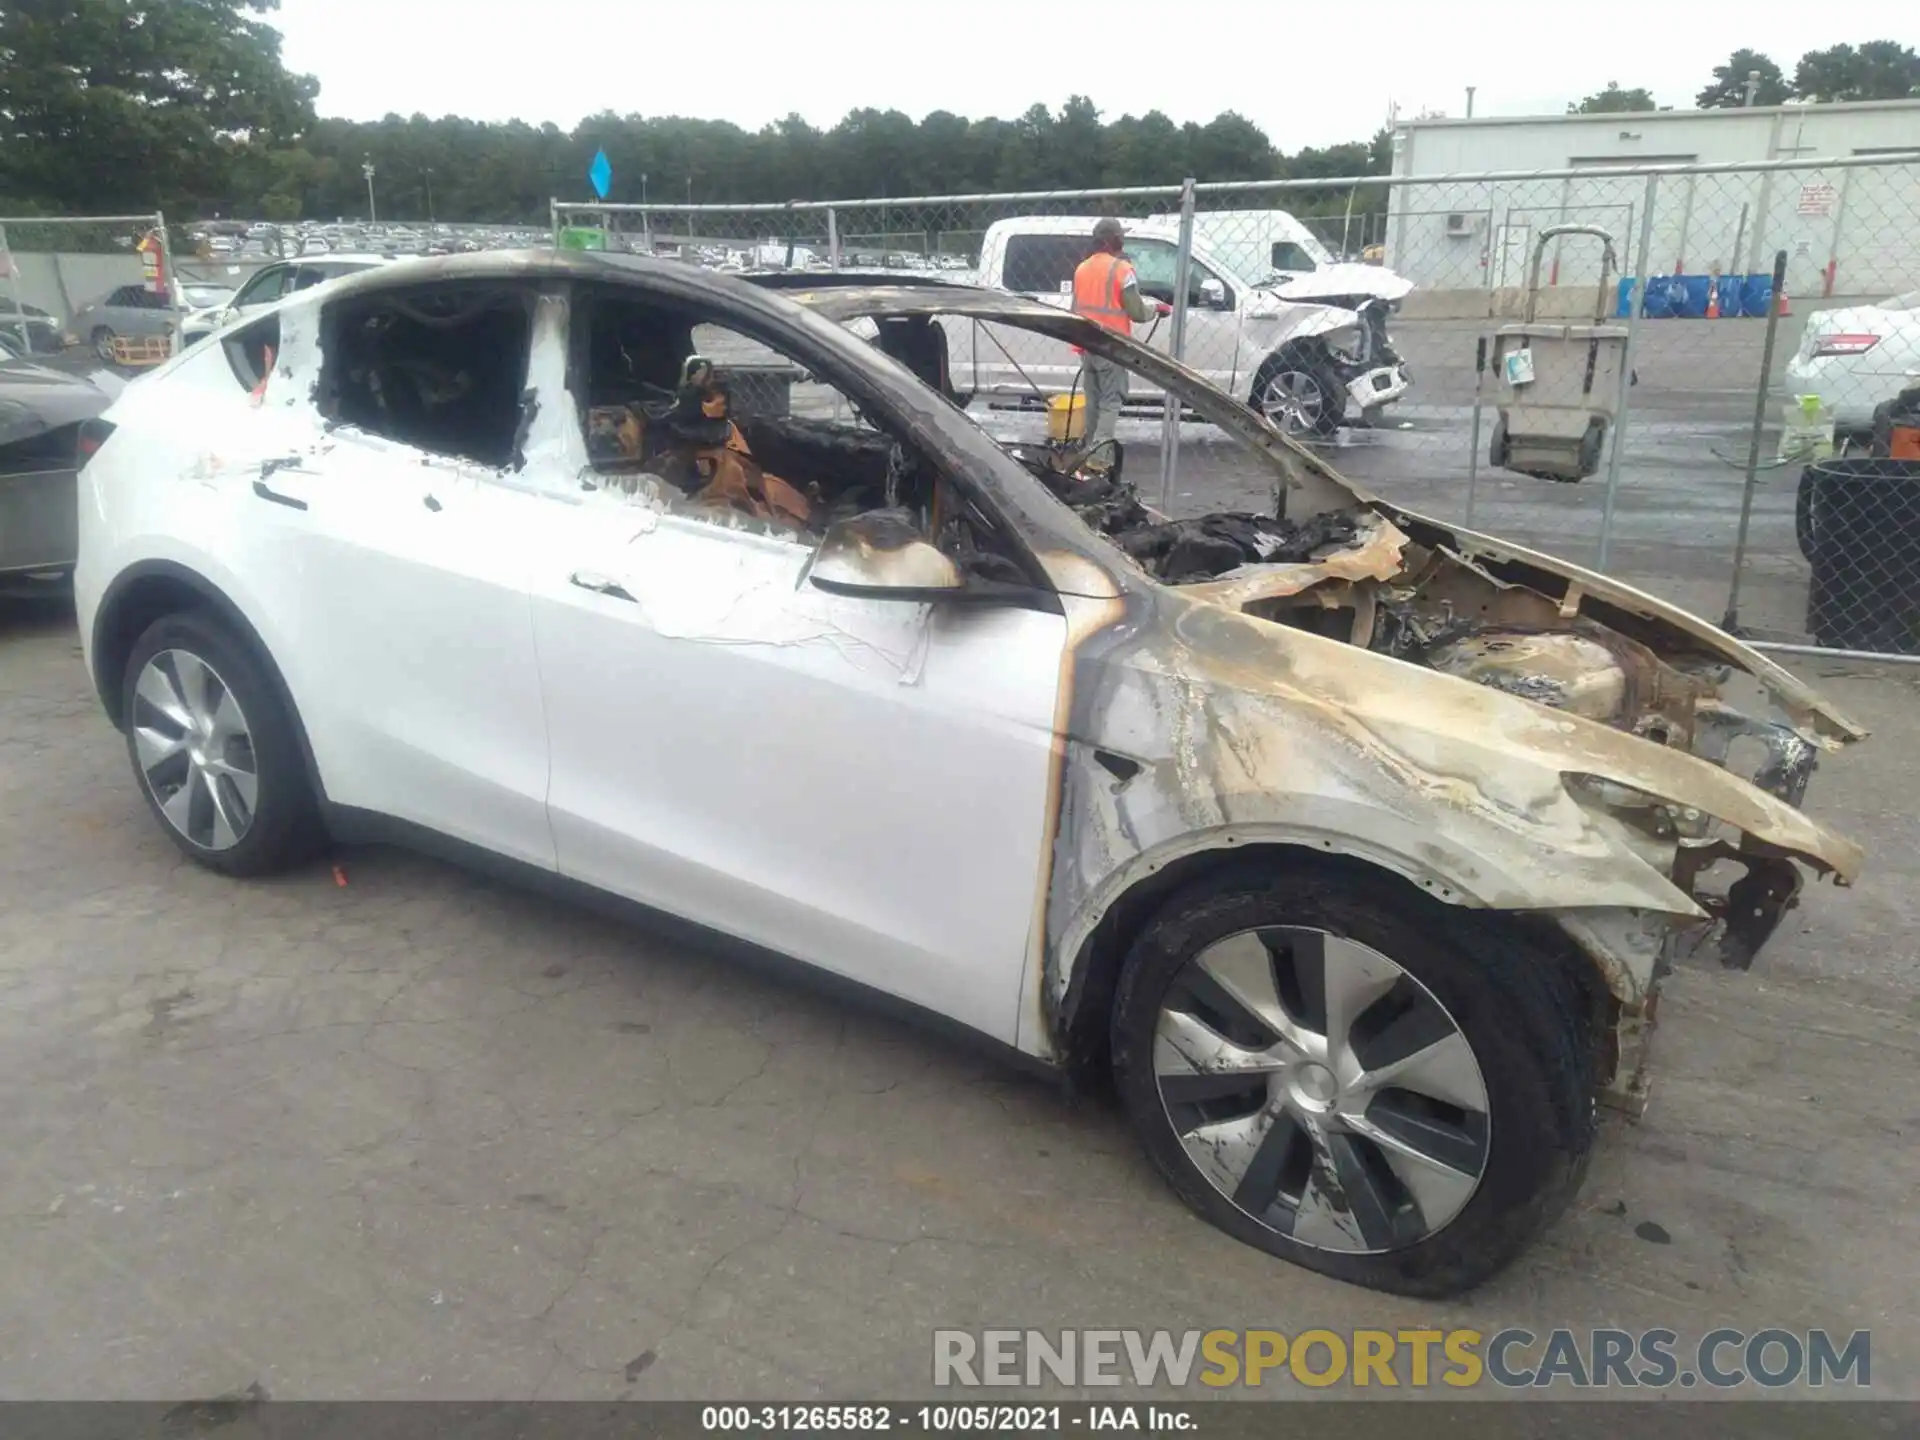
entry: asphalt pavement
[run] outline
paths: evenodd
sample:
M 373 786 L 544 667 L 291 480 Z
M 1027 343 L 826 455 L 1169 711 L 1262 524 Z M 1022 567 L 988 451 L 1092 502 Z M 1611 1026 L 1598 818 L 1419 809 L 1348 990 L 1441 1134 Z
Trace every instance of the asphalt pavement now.
M 1915 942 L 1920 873 L 1914 686 L 1904 675 L 1842 670 L 1823 683 L 1878 734 L 1815 777 L 1811 808 L 1868 845 L 1867 875 L 1851 893 L 1815 885 L 1750 975 L 1687 967 L 1664 995 L 1652 1111 L 1636 1126 L 1609 1117 L 1580 1204 L 1513 1270 L 1472 1297 L 1442 1304 L 1397 1300 L 1322 1279 L 1249 1251 L 1190 1217 L 1153 1173 L 1109 1102 L 1074 1099 L 965 1047 L 688 946 L 389 849 L 347 850 L 278 880 L 237 884 L 185 863 L 152 822 L 83 671 L 69 611 L 56 602 L 0 610 L 0 1398 L 195 1398 L 259 1390 L 285 1398 L 864 1398 L 930 1396 L 935 1327 L 1532 1327 L 1872 1329 L 1874 1394 L 1920 1396 L 1920 1215 L 1920 1057 Z

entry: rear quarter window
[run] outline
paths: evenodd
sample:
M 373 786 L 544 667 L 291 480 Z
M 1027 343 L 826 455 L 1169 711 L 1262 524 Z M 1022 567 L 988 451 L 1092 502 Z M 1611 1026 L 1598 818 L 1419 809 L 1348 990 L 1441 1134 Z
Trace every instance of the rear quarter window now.
M 1030 234 L 1010 235 L 1006 244 L 1002 283 L 1008 289 L 1022 292 L 1056 294 L 1071 290 L 1075 269 L 1092 251 L 1091 241 L 1086 235 Z
M 221 343 L 229 366 L 235 378 L 245 390 L 254 390 L 267 375 L 280 348 L 280 317 L 275 313 L 240 328 L 223 337 Z

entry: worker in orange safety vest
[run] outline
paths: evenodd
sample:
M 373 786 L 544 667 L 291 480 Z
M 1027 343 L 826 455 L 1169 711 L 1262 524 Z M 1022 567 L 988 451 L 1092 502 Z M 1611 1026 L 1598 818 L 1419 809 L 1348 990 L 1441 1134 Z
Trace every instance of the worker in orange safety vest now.
M 1142 297 L 1133 265 L 1123 254 L 1124 230 L 1119 220 L 1110 217 L 1099 220 L 1092 229 L 1093 253 L 1076 268 L 1073 279 L 1072 311 L 1121 334 L 1131 336 L 1133 324 L 1171 313 L 1171 306 Z M 1088 469 L 1108 469 L 1113 465 L 1115 429 L 1128 392 L 1128 373 L 1117 363 L 1083 351 L 1080 385 L 1086 398 L 1084 443 Z

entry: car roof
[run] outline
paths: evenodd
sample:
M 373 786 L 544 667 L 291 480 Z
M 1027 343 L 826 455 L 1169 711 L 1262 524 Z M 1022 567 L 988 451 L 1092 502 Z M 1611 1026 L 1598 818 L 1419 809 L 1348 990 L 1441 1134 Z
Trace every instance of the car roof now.
M 1042 234 L 1062 234 L 1088 238 L 1098 219 L 1115 217 L 1094 215 L 1044 215 L 1009 218 L 993 222 L 990 231 L 1011 230 Z M 1132 219 L 1120 217 L 1124 235 L 1143 234 L 1159 237 L 1177 233 L 1177 222 L 1164 219 Z
M 875 283 L 867 277 L 850 277 L 851 283 L 835 281 L 832 276 L 805 276 L 812 284 L 780 288 L 787 298 L 830 319 L 842 321 L 861 317 L 954 315 L 982 319 L 1041 320 L 1053 325 L 1098 327 L 1071 312 L 1014 293 L 946 283 L 931 278 L 911 283 Z M 765 284 L 759 277 L 749 277 L 753 283 Z
M 829 320 L 841 322 L 861 317 L 953 314 L 978 318 L 1040 322 L 1040 327 L 1060 336 L 1099 328 L 1069 311 L 1012 293 L 954 284 L 929 276 L 779 272 L 730 274 L 672 259 L 617 252 L 524 249 L 422 257 L 401 257 L 329 283 L 331 298 L 375 293 L 422 283 L 552 278 L 649 284 L 670 293 L 702 288 L 748 304 L 777 295 Z

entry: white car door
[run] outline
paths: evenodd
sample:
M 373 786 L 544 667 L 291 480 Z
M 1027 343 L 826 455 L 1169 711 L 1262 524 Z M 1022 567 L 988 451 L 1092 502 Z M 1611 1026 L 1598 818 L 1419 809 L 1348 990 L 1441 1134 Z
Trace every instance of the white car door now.
M 1019 982 L 1042 877 L 1055 705 L 1066 626 L 1061 616 L 1014 608 L 944 606 L 830 595 L 800 581 L 811 547 L 679 515 L 614 517 L 591 505 L 577 513 L 577 563 L 536 578 L 535 621 L 553 759 L 548 804 L 561 873 L 829 969 L 1013 1040 Z
M 549 553 L 533 583 L 536 632 L 552 758 L 548 808 L 562 874 L 817 965 L 1013 1041 L 1023 967 L 1042 891 L 1065 618 L 1033 609 L 840 596 L 804 582 L 812 540 L 599 493 L 573 512 L 570 540 Z
M 1196 259 L 1189 259 L 1188 298 L 1182 361 L 1231 395 L 1243 388 L 1238 374 L 1242 319 L 1236 301 L 1237 286 Z M 1126 249 L 1145 293 L 1170 303 L 1174 296 L 1178 248 L 1171 242 L 1155 238 L 1141 237 L 1128 239 Z M 1150 326 L 1135 325 L 1135 334 L 1152 348 L 1170 356 L 1173 329 L 1170 317 Z M 1157 396 L 1159 388 L 1135 379 L 1134 389 Z
M 391 816 L 544 868 L 555 863 L 545 815 L 547 754 L 527 580 L 528 538 L 561 504 L 522 481 L 499 451 L 515 435 L 536 300 L 530 289 L 495 283 L 487 322 L 450 326 L 426 340 L 409 334 L 405 308 L 433 302 L 432 287 L 384 292 L 347 310 L 335 305 L 328 366 L 316 367 L 310 338 L 295 332 L 263 399 L 273 404 L 275 384 L 303 393 L 316 384 L 333 424 L 322 440 L 264 461 L 241 503 L 252 507 L 250 567 L 276 633 L 289 638 L 283 661 L 330 801 Z M 393 395 L 410 384 L 412 413 L 374 406 L 367 389 L 380 383 Z M 486 417 L 462 435 L 461 392 L 465 415 Z

